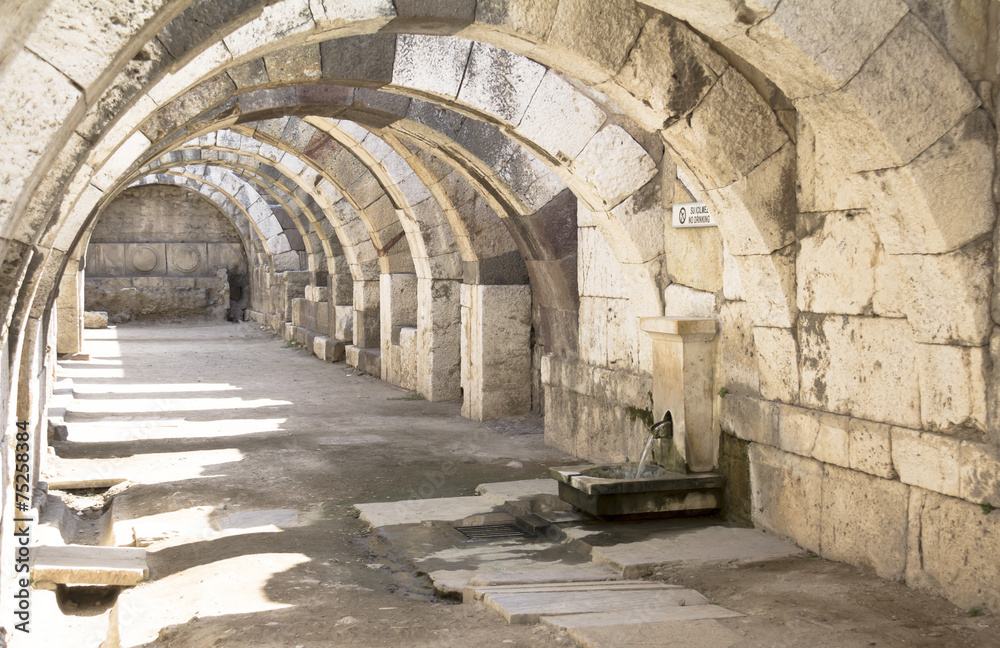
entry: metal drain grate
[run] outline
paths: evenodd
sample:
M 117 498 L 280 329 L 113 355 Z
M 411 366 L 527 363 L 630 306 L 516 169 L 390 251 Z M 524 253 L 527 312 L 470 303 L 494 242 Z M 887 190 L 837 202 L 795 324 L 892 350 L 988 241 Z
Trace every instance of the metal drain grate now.
M 525 537 L 529 535 L 513 523 L 506 523 L 502 524 L 493 524 L 470 526 L 460 526 L 454 527 L 455 529 L 470 539 L 493 539 L 506 538 Z

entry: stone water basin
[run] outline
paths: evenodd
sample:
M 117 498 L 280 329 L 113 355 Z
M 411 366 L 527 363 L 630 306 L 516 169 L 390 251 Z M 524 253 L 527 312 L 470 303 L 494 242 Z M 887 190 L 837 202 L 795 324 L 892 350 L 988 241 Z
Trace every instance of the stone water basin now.
M 710 514 L 721 508 L 726 476 L 716 473 L 684 473 L 667 470 L 659 466 L 648 466 L 641 477 L 634 478 L 636 463 L 601 465 L 585 465 L 550 468 L 550 476 L 557 480 L 560 499 L 592 515 L 603 518 L 684 516 Z

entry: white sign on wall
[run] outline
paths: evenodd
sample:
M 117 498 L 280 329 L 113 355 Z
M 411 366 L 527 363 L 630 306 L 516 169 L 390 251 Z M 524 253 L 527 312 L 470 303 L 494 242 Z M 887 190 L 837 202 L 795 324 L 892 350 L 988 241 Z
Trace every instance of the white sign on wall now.
M 692 203 L 679 203 L 673 205 L 673 227 L 677 228 L 698 227 L 716 227 L 717 223 L 712 216 L 705 203 L 697 202 Z

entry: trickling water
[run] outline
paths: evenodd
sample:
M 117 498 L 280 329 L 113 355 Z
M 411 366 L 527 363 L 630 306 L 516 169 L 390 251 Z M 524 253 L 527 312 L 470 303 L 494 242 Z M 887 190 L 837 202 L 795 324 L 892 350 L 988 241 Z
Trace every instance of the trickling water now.
M 654 435 L 650 434 L 639 460 L 634 477 L 632 478 L 639 478 L 644 472 L 647 464 L 651 456 L 654 439 Z

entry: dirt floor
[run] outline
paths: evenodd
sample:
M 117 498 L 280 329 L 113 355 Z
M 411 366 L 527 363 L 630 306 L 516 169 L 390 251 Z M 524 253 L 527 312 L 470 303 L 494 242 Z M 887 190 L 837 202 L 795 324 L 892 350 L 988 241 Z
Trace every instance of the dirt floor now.
M 351 507 L 354 503 L 471 495 L 479 483 L 545 477 L 549 466 L 574 464 L 574 458 L 544 446 L 539 419 L 531 417 L 485 426 L 460 418 L 458 402 L 430 403 L 342 364 L 325 363 L 248 323 L 219 325 L 125 326 L 87 333 L 90 362 L 64 362 L 60 375 L 73 379 L 77 397 L 68 414 L 69 440 L 58 443 L 45 468 L 48 477 L 85 474 L 129 478 L 127 486 L 114 489 L 102 523 L 116 543 L 147 547 L 151 581 L 120 595 L 117 612 L 121 646 L 319 648 L 337 646 L 407 647 L 572 646 L 575 641 L 546 626 L 510 626 L 480 605 L 438 600 L 424 577 L 414 573 L 404 556 L 371 535 Z M 999 646 L 1000 636 L 994 616 L 974 616 L 936 598 L 840 564 L 818 559 L 798 559 L 742 566 L 707 566 L 668 570 L 656 577 L 696 589 L 720 604 L 749 616 L 722 621 L 737 646 Z M 105 503 L 91 494 L 72 494 L 78 508 L 91 508 L 80 527 L 94 543 L 102 525 L 92 520 Z M 638 645 L 700 645 L 659 637 Z M 63 604 L 70 614 L 95 614 L 84 605 Z

